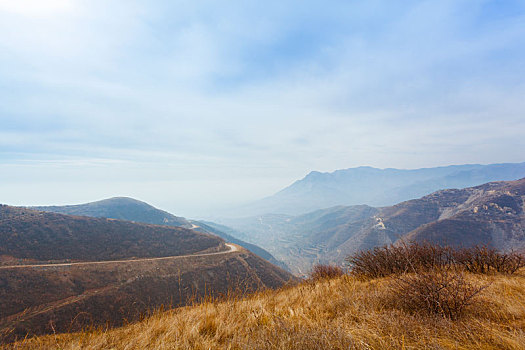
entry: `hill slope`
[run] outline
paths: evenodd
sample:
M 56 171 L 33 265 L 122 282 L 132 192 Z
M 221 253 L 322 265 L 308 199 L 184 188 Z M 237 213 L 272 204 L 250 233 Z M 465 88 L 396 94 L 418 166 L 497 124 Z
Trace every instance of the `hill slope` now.
M 441 189 L 470 187 L 493 181 L 503 181 L 516 180 L 525 176 L 525 163 L 507 164 L 473 165 L 464 165 L 410 170 L 392 169 L 380 169 L 369 167 L 362 167 L 339 170 L 329 173 L 313 172 L 272 196 L 236 209 L 229 217 L 263 215 L 269 213 L 279 214 L 298 215 L 320 209 L 341 205 L 347 206 L 364 204 L 372 206 L 386 206 L 422 196 Z
M 218 249 L 223 246 L 223 242 L 220 238 L 186 229 L 153 225 L 140 224 L 124 221 L 99 218 L 92 218 L 41 212 L 33 210 L 2 205 L 0 209 L 0 255 L 11 256 L 18 259 L 30 259 L 43 261 L 68 259 L 77 260 L 111 260 L 135 257 L 154 257 L 188 254 L 213 248 Z
M 182 217 L 178 217 L 168 212 L 161 210 L 141 201 L 125 197 L 117 197 L 84 204 L 61 206 L 42 206 L 32 208 L 37 210 L 64 214 L 103 218 L 110 218 L 149 224 L 170 226 L 191 229 L 201 232 L 216 235 L 231 243 L 237 244 L 243 247 L 276 265 L 286 267 L 283 263 L 274 258 L 269 252 L 255 245 L 243 241 L 221 230 L 198 221 L 188 220 Z
M 525 277 L 522 273 L 514 276 L 492 276 L 468 275 L 468 281 L 477 284 L 491 284 L 484 292 L 479 305 L 473 305 L 463 317 L 456 321 L 409 313 L 388 302 L 389 278 L 364 281 L 345 276 L 337 279 L 301 284 L 295 287 L 259 293 L 245 299 L 206 303 L 169 312 L 162 312 L 141 322 L 105 332 L 99 331 L 41 337 L 16 344 L 17 349 L 59 348 L 64 350 L 75 349 L 255 349 L 483 349 L 525 349 Z
M 69 216 L 1 205 L 0 210 L 0 330 L 5 341 L 28 334 L 38 334 L 79 329 L 87 325 L 121 325 L 126 321 L 136 320 L 149 310 L 162 306 L 180 306 L 207 294 L 218 295 L 233 289 L 251 291 L 261 288 L 275 288 L 294 278 L 290 274 L 247 251 L 238 247 L 233 251 L 218 237 L 182 228 L 142 224 L 110 219 Z M 70 264 L 71 260 L 84 262 L 80 264 Z

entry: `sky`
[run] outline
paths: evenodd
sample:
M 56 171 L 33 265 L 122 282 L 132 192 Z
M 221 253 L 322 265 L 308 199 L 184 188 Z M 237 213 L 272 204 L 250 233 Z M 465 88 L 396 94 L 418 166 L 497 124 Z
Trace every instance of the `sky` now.
M 0 0 L 0 203 L 15 205 L 77 204 L 115 196 L 132 196 L 178 215 L 196 218 L 213 215 L 214 211 L 271 195 L 314 170 L 326 171 L 366 165 L 375 167 L 416 168 L 455 164 L 525 162 L 525 1 L 432 0 L 428 1 L 311 1 L 268 1 Z

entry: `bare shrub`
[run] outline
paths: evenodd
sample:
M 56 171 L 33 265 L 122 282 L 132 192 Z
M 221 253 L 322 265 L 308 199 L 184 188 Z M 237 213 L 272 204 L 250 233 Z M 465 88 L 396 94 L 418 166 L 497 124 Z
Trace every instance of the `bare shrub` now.
M 333 265 L 317 264 L 319 265 L 315 265 L 309 275 L 309 279 L 312 280 L 318 280 L 323 279 L 334 278 L 342 276 L 344 273 L 343 269 L 341 267 Z
M 485 274 L 493 272 L 512 274 L 525 266 L 525 257 L 517 253 L 503 253 L 485 246 L 477 246 L 469 248 L 456 248 L 428 243 L 412 242 L 373 248 L 367 251 L 361 251 L 345 259 L 350 266 L 352 274 L 370 278 L 384 277 L 390 275 L 410 272 L 427 271 L 433 269 L 463 269 L 468 272 Z
M 383 277 L 394 274 L 439 268 L 443 269 L 449 267 L 452 263 L 452 249 L 449 247 L 444 247 L 427 243 L 421 243 L 414 242 L 410 243 L 402 243 L 399 245 L 390 245 L 381 247 L 377 247 L 367 251 L 361 251 L 345 259 L 350 266 L 353 274 L 373 278 Z
M 467 307 L 477 300 L 475 299 L 488 285 L 479 286 L 471 284 L 466 280 L 463 272 L 455 270 L 433 270 L 429 271 L 397 276 L 392 283 L 393 303 L 410 312 L 440 315 L 454 320 L 461 316 Z
M 454 251 L 454 258 L 457 264 L 463 267 L 467 271 L 474 273 L 479 273 L 486 274 L 492 272 L 497 272 L 507 274 L 513 274 L 522 267 L 525 267 L 525 258 L 521 255 L 515 252 L 505 253 L 498 252 L 495 249 L 484 246 L 477 246 L 472 248 L 465 248 Z

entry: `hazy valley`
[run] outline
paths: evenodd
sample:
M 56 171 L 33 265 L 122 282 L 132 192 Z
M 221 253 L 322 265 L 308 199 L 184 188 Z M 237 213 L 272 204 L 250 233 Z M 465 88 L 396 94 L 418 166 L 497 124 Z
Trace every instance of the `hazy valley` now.
M 341 264 L 345 257 L 357 251 L 397 242 L 401 240 L 418 240 L 458 246 L 487 245 L 501 250 L 522 249 L 525 245 L 525 220 L 524 211 L 525 179 L 515 181 L 491 183 L 471 188 L 442 190 L 420 198 L 400 203 L 393 206 L 375 208 L 366 205 L 352 206 L 341 206 L 320 210 L 297 216 L 270 214 L 261 216 L 237 219 L 222 219 L 222 223 L 244 233 L 243 239 L 253 242 L 267 249 L 279 259 L 284 261 L 296 273 L 303 274 L 308 272 L 315 263 L 332 263 Z

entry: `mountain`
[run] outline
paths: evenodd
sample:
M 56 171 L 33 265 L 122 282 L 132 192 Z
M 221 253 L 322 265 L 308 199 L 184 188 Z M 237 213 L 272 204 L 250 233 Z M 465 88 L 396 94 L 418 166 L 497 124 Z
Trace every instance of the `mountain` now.
M 286 265 L 276 259 L 267 251 L 255 245 L 243 241 L 217 228 L 205 223 L 193 220 L 188 220 L 182 217 L 178 217 L 168 212 L 161 210 L 141 201 L 125 197 L 117 197 L 84 204 L 60 206 L 45 206 L 33 207 L 33 209 L 42 211 L 73 215 L 103 218 L 110 218 L 142 223 L 180 227 L 191 229 L 201 232 L 216 235 L 231 243 L 237 244 L 274 264 L 286 268 Z
M 274 195 L 238 208 L 227 216 L 234 217 L 262 215 L 270 213 L 296 215 L 339 205 L 345 206 L 366 204 L 372 206 L 387 206 L 422 196 L 441 189 L 470 187 L 493 181 L 505 181 L 516 180 L 525 176 L 525 163 L 494 164 L 488 165 L 460 165 L 410 170 L 392 169 L 380 169 L 369 167 L 362 167 L 339 170 L 330 173 L 312 172 L 302 179 L 285 188 Z
M 239 219 L 224 219 L 224 224 L 242 232 L 250 232 L 251 240 L 269 250 L 278 258 L 286 262 L 297 273 L 306 273 L 315 262 L 332 263 L 342 263 L 345 257 L 355 252 L 405 240 L 426 241 L 459 246 L 486 245 L 501 250 L 525 250 L 525 178 L 517 181 L 495 182 L 469 188 L 442 190 L 420 198 L 381 208 L 365 206 L 340 206 L 316 211 L 299 216 L 269 215 Z
M 234 292 L 243 293 L 261 288 L 276 288 L 295 278 L 288 273 L 238 246 L 227 244 L 219 237 L 184 228 L 135 223 L 113 219 L 73 216 L 2 205 L 0 209 L 0 342 L 31 334 L 39 334 L 79 330 L 84 327 L 104 325 L 117 326 L 140 318 L 159 307 L 173 307 L 185 305 L 208 295 L 216 296 Z
M 144 202 L 125 197 L 116 197 L 89 203 L 76 205 L 56 206 L 48 206 L 32 207 L 36 210 L 72 215 L 93 217 L 108 218 L 146 223 L 158 225 L 164 225 L 191 228 L 191 224 L 184 218 L 175 216 L 167 212 L 156 208 Z
M 484 244 L 504 251 L 517 250 L 521 251 L 525 249 L 525 179 L 511 182 L 495 182 L 469 189 L 465 189 L 463 193 L 458 193 L 461 199 L 468 196 L 464 201 L 444 209 L 441 213 L 439 219 L 417 228 L 406 235 L 405 239 L 420 241 L 428 241 L 459 246 L 463 245 L 468 246 Z M 448 191 L 443 191 L 442 195 L 446 195 Z

